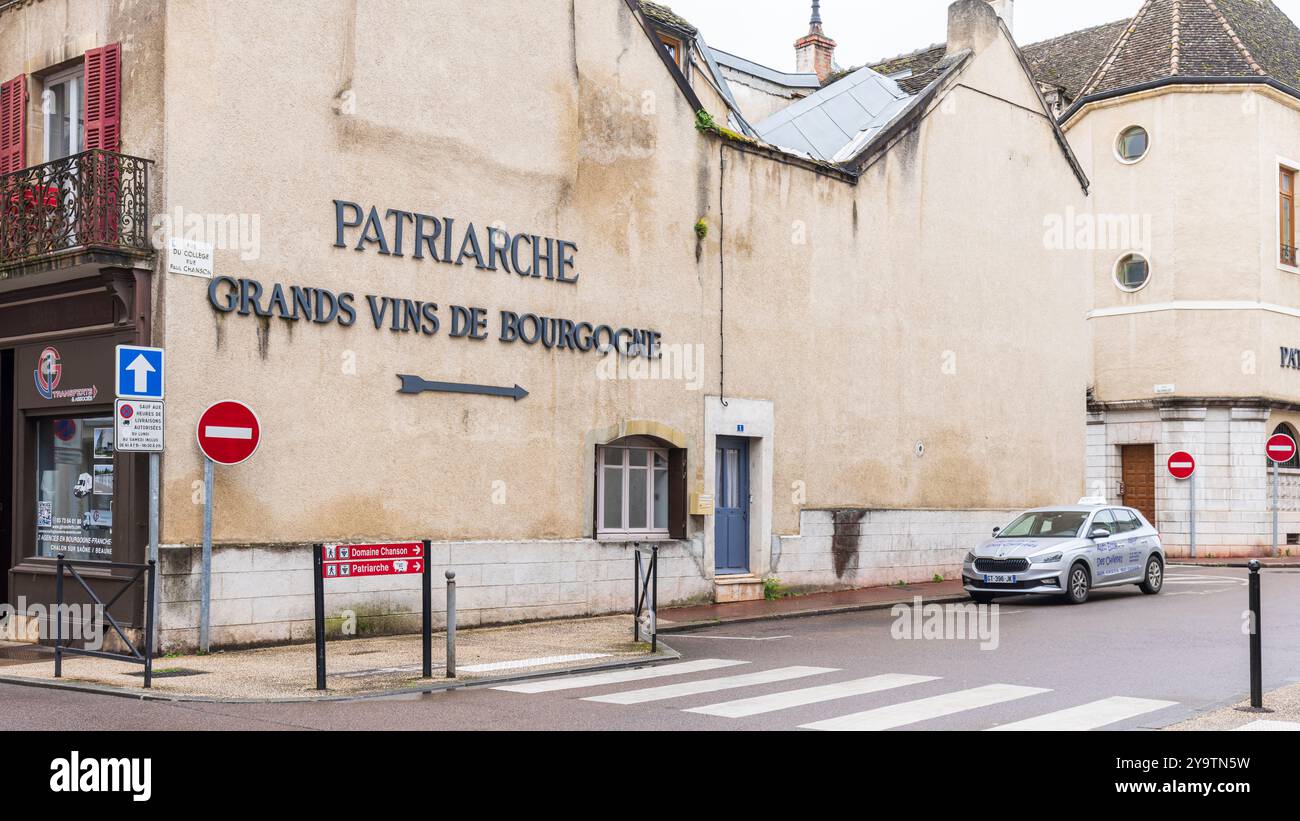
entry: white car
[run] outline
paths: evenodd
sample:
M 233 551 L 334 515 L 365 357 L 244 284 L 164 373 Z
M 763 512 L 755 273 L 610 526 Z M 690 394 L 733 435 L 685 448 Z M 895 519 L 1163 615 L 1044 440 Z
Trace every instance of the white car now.
M 1165 557 L 1159 534 L 1137 509 L 1100 504 L 1084 504 L 1027 510 L 1005 527 L 993 531 L 993 538 L 966 554 L 962 570 L 964 587 L 976 602 L 986 603 L 998 595 L 1044 594 L 1065 596 L 1072 604 L 1084 604 L 1093 588 L 1137 584 L 1146 594 L 1158 594 L 1162 588 Z

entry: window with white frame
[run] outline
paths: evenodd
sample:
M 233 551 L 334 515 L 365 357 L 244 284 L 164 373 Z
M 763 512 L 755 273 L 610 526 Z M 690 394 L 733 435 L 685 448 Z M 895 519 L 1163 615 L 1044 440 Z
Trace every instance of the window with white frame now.
M 84 135 L 84 66 L 79 64 L 72 68 L 47 77 L 43 84 L 42 100 L 45 158 L 47 162 L 63 158 L 82 151 Z
M 597 447 L 597 537 L 656 539 L 669 537 L 669 455 L 667 449 L 637 444 L 614 444 Z

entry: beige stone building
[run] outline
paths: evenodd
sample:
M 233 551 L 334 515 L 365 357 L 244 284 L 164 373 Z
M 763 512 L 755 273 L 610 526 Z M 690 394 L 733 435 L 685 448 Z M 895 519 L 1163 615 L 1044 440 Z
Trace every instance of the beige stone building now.
M 1300 360 L 1296 356 L 1300 295 L 1295 249 L 1295 187 L 1300 141 L 1300 29 L 1270 0 L 1143 0 L 1133 17 L 1026 46 L 1023 53 L 1094 186 L 1085 211 L 1046 217 L 1044 243 L 1065 253 L 1092 255 L 1093 304 L 1089 316 L 1094 368 L 1088 402 L 1088 493 L 1142 508 L 1158 526 L 1171 553 L 1187 555 L 1195 544 L 1200 555 L 1266 555 L 1272 548 L 1272 497 L 1264 443 L 1275 431 L 1295 436 L 1300 426 Z M 1279 470 L 1280 551 L 1300 543 L 1300 459 Z M 882 74 L 924 77 L 946 49 L 938 45 L 875 65 Z M 1194 481 L 1173 480 L 1166 464 L 1178 450 L 1193 454 L 1198 466 Z
M 757 105 L 695 31 L 625 0 L 305 3 L 24 0 L 0 3 L 4 141 L 0 145 L 0 343 L 4 596 L 49 601 L 54 557 L 141 562 L 148 553 L 147 457 L 113 449 L 113 349 L 124 341 L 166 348 L 166 435 L 161 477 L 162 630 L 167 646 L 193 646 L 199 633 L 205 466 L 194 437 L 199 415 L 216 400 L 241 399 L 256 410 L 263 440 L 248 462 L 215 470 L 210 624 L 215 647 L 307 639 L 311 629 L 312 544 L 431 539 L 433 570 L 458 572 L 462 625 L 630 609 L 633 544 L 659 545 L 661 602 L 760 595 L 764 577 L 798 590 L 849 587 L 953 574 L 969 544 L 1023 506 L 1074 500 L 1084 492 L 1091 323 L 1097 267 L 1090 253 L 1062 253 L 1041 241 L 1045 216 L 1093 213 L 1088 172 L 1059 127 L 1007 25 L 984 0 L 954 2 L 940 58 L 907 85 L 864 67 L 822 87 L 768 88 L 789 105 Z M 354 610 L 364 633 L 414 625 L 418 578 L 350 579 L 330 588 L 329 615 Z M 124 597 L 123 619 L 138 624 L 139 601 Z

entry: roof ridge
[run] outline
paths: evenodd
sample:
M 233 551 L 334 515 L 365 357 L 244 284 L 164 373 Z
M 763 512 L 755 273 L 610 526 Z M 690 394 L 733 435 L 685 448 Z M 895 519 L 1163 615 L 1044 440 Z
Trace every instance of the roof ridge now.
M 1130 21 L 1128 26 L 1110 50 L 1106 57 L 1080 92 L 1080 97 L 1086 96 L 1094 90 L 1105 76 L 1132 35 L 1140 25 L 1156 0 L 1145 0 L 1143 5 Z
M 1253 71 L 1262 76 L 1266 76 L 1268 74 L 1254 57 L 1248 48 L 1238 35 L 1226 16 L 1219 9 L 1215 0 L 1202 0 L 1208 8 L 1214 15 L 1242 56 Z
M 1171 47 L 1170 70 L 1171 75 L 1179 75 L 1181 44 L 1181 0 L 1173 0 L 1172 15 Z

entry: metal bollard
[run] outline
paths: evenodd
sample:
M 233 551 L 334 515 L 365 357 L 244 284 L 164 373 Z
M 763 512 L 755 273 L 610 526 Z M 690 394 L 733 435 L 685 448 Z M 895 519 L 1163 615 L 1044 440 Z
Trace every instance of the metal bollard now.
M 1248 565 L 1250 571 L 1249 582 L 1249 606 L 1252 626 L 1250 641 L 1251 708 L 1256 709 L 1263 709 L 1262 660 L 1260 610 L 1260 561 L 1252 560 Z
M 456 592 L 455 571 L 448 570 L 444 573 L 447 580 L 447 621 L 446 644 L 446 678 L 455 678 L 455 649 L 456 627 Z

